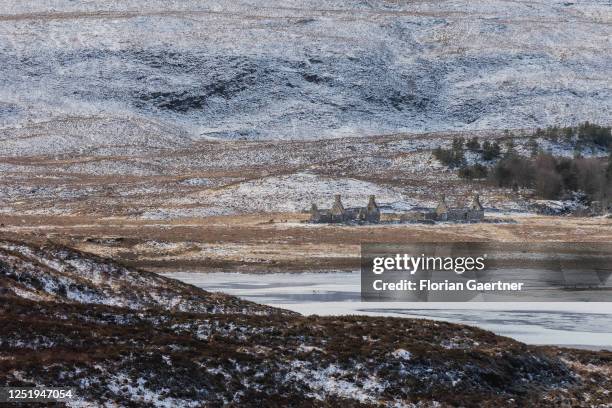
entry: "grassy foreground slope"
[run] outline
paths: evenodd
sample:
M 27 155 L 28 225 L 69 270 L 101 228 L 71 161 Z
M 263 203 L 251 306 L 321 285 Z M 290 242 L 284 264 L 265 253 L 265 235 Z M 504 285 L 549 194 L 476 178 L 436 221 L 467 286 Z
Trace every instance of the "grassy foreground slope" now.
M 80 404 L 119 406 L 359 406 L 605 406 L 612 403 L 612 353 L 529 346 L 476 328 L 426 320 L 362 317 L 306 317 L 208 292 L 144 272 L 128 269 L 107 260 L 59 246 L 36 246 L 3 240 L 0 244 L 0 385 L 76 386 Z

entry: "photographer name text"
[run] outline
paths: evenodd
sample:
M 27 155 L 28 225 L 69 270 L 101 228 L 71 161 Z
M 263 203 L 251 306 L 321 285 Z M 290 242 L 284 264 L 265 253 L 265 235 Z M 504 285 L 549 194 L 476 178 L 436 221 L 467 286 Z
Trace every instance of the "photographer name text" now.
M 468 280 L 465 282 L 451 282 L 447 280 L 440 282 L 427 279 L 421 279 L 417 281 L 403 279 L 395 282 L 386 282 L 382 280 L 374 280 L 372 286 L 375 291 L 465 291 L 463 290 L 483 292 L 484 291 L 519 291 L 523 290 L 524 282 L 504 282 L 500 281 L 492 282 L 480 282 L 476 280 Z

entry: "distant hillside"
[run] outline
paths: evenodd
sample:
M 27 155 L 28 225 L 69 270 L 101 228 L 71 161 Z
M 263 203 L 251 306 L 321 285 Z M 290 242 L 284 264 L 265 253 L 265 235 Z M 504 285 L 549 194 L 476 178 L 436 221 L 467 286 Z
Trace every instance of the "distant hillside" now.
M 272 1 L 126 1 L 80 2 L 57 0 L 43 2 L 7 0 L 0 13 L 0 124 L 12 126 L 52 118 L 80 115 L 109 117 L 142 116 L 182 128 L 195 137 L 248 138 L 318 138 L 342 135 L 453 130 L 499 129 L 576 123 L 585 120 L 605 124 L 612 121 L 612 91 L 609 79 L 612 62 L 610 47 L 612 5 L 604 1 L 509 2 L 493 0 L 447 2 L 362 0 Z M 186 137 L 180 130 L 174 136 Z
M 350 406 L 439 407 L 459 406 L 532 407 L 558 406 L 593 407 L 612 403 L 611 388 L 612 354 L 530 346 L 471 327 L 423 320 L 354 316 L 344 317 L 304 317 L 242 301 L 229 296 L 216 295 L 148 273 L 125 269 L 111 262 L 58 246 L 41 247 L 6 241 L 0 242 L 0 386 L 76 386 L 78 399 L 71 406 L 128 406 L 185 407 L 208 406 L 273 407 Z

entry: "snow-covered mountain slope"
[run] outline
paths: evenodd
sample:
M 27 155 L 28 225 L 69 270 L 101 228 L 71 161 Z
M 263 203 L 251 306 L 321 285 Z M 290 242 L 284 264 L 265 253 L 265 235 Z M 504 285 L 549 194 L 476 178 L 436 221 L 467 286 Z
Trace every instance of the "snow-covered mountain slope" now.
M 5 0 L 0 15 L 0 123 L 10 127 L 58 117 L 82 116 L 131 118 L 142 117 L 182 128 L 194 137 L 253 138 L 318 138 L 342 135 L 409 131 L 529 127 L 575 123 L 584 119 L 606 124 L 612 121 L 612 87 L 609 74 L 612 67 L 612 5 L 606 0 L 552 1 L 536 2 L 496 0 L 422 1 L 347 0 L 277 1 L 266 0 L 216 1 L 191 0 L 178 2 L 137 0 L 94 2 Z M 98 131 L 94 122 L 89 133 Z M 186 138 L 182 131 L 172 135 Z
M 189 285 L 148 272 L 131 270 L 108 260 L 67 248 L 52 245 L 40 246 L 8 241 L 0 241 L 0 294 L 38 301 L 50 301 L 64 303 L 98 304 L 129 308 L 139 310 L 160 308 L 172 311 L 205 313 L 284 314 L 292 313 L 263 306 L 218 293 L 210 293 Z
M 193 141 L 186 132 L 176 127 L 140 118 L 94 117 L 70 117 L 61 119 L 37 122 L 29 122 L 19 126 L 5 128 L 0 131 L 0 156 L 26 156 L 72 154 L 90 155 L 95 154 L 100 155 L 109 154 L 124 155 L 128 157 L 135 152 L 143 153 L 154 152 L 158 149 L 167 148 L 180 148 L 188 145 Z

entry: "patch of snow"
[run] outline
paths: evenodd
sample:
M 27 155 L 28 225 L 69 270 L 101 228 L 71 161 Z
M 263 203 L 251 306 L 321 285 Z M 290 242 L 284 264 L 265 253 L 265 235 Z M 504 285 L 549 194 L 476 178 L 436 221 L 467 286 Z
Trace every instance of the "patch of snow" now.
M 403 360 L 408 361 L 412 358 L 412 354 L 408 351 L 404 349 L 396 349 L 392 354 L 393 357 Z

